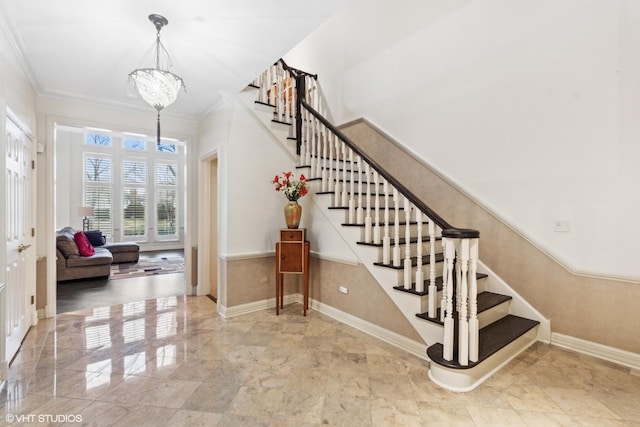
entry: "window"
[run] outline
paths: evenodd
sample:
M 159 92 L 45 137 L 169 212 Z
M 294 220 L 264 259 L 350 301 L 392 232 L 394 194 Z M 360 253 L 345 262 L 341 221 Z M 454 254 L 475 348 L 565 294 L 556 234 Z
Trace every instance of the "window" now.
M 112 159 L 108 157 L 95 154 L 85 154 L 84 169 L 84 206 L 91 206 L 95 207 L 94 216 L 89 219 L 90 229 L 100 229 L 106 237 L 111 237 L 113 229 L 112 222 Z
M 147 173 L 147 164 L 145 159 L 125 159 L 122 164 L 122 181 L 123 187 L 122 198 L 123 196 L 122 205 L 123 209 L 122 214 L 123 233 L 125 238 L 132 237 L 139 238 L 147 235 L 147 200 L 146 195 Z
M 177 192 L 176 188 L 177 184 L 177 164 L 162 162 L 156 163 L 156 201 L 157 209 L 156 213 L 157 223 L 157 235 L 161 238 L 173 237 L 177 236 Z
M 145 151 L 146 149 L 146 141 L 141 139 L 124 138 L 123 141 L 123 147 L 130 150 Z
M 102 146 L 111 146 L 111 137 L 107 135 L 103 135 L 94 133 L 87 133 L 85 142 L 89 145 Z
M 177 149 L 176 144 L 160 140 L 162 141 L 156 145 L 156 151 L 166 153 L 176 153 Z
M 94 128 L 66 128 L 65 131 L 82 135 L 67 139 L 76 142 L 78 150 L 70 154 L 72 171 L 70 176 L 73 181 L 70 199 L 72 213 L 78 205 L 95 207 L 95 216 L 89 218 L 90 229 L 100 229 L 111 242 L 125 241 L 136 241 L 151 249 L 155 243 L 166 245 L 182 245 L 182 231 L 184 219 L 182 212 L 185 201 L 184 165 L 185 151 L 184 142 L 165 138 L 158 144 L 155 137 L 138 134 Z M 82 179 L 77 175 L 82 161 Z M 81 182 L 82 192 L 78 191 Z

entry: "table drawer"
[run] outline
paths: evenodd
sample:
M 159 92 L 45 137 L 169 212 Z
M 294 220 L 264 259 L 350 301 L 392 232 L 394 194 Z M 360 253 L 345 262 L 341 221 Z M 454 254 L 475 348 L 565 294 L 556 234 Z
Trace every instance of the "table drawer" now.
M 280 231 L 280 241 L 299 242 L 304 242 L 304 229 L 284 229 Z

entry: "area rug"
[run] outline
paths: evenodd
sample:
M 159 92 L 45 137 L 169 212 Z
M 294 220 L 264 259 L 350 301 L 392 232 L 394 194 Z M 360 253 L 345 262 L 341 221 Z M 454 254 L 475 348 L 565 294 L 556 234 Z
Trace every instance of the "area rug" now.
M 146 259 L 142 258 L 136 264 L 113 264 L 111 267 L 111 279 L 119 279 L 146 276 L 167 274 L 184 272 L 184 259 L 181 257 L 163 257 L 161 258 Z

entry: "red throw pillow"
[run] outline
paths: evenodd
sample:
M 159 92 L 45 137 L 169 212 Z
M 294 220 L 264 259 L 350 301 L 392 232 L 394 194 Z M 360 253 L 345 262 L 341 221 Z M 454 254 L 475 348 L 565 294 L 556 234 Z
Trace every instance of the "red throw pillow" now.
M 95 254 L 95 250 L 84 233 L 79 231 L 74 234 L 74 240 L 78 248 L 80 255 L 86 257 L 91 256 Z

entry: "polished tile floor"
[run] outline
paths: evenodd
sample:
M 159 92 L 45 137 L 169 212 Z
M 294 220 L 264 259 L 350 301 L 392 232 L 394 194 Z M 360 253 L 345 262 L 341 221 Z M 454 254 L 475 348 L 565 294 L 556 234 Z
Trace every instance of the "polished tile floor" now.
M 48 425 L 137 426 L 433 426 L 640 426 L 640 377 L 611 364 L 544 344 L 536 344 L 471 393 L 454 393 L 438 388 L 428 380 L 426 362 L 315 311 L 303 318 L 300 304 L 289 305 L 280 316 L 266 310 L 224 320 L 216 314 L 216 305 L 206 297 L 174 296 L 62 314 L 41 322 L 31 330 L 10 369 L 8 385 L 1 395 L 3 422 L 18 420 L 13 425 Z

